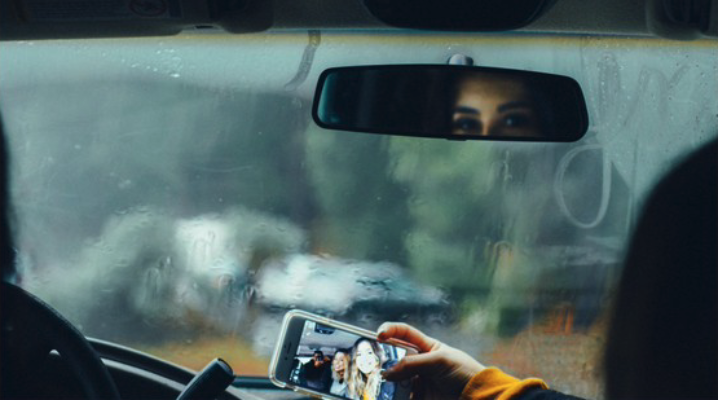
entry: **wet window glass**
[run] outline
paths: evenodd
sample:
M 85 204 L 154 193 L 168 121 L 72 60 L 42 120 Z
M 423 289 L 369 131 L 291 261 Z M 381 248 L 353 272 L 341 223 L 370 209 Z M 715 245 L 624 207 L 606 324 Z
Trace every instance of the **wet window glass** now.
M 2 42 L 3 67 L 0 71 L 0 105 L 11 147 L 19 266 L 18 282 L 56 307 L 89 336 L 121 343 L 197 370 L 214 357 L 223 356 L 239 374 L 265 376 L 283 313 L 297 307 L 374 330 L 385 320 L 406 321 L 490 364 L 521 376 L 541 376 L 559 390 L 587 397 L 600 397 L 600 353 L 604 343 L 606 320 L 627 240 L 649 188 L 678 158 L 718 134 L 718 60 L 708 44 L 612 38 L 470 37 L 455 35 L 401 36 L 320 33 L 237 36 L 187 35 L 170 39 Z M 455 53 L 474 57 L 477 65 L 531 70 L 571 76 L 582 85 L 591 123 L 586 137 L 575 143 L 462 142 L 322 130 L 311 121 L 310 108 L 317 78 L 324 69 L 337 66 L 403 63 L 443 63 Z

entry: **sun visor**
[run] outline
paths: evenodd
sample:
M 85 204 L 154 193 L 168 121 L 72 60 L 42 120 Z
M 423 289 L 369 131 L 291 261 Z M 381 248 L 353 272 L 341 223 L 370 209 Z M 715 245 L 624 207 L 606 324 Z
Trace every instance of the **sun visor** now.
M 709 37 L 718 37 L 718 0 L 648 0 L 646 4 L 646 19 L 649 30 L 656 35 L 670 39 L 681 40 L 694 40 Z
M 504 31 L 518 29 L 526 26 L 540 17 L 554 4 L 556 0 L 450 0 L 364 0 L 365 7 L 378 19 L 388 25 L 403 28 L 445 31 L 463 31 L 467 32 L 482 31 Z
M 0 2 L 0 40 L 20 40 L 152 36 L 164 36 L 177 34 L 185 29 L 192 28 L 217 27 L 233 33 L 255 32 L 266 30 L 272 25 L 273 16 L 271 2 L 259 0 L 219 0 L 205 1 L 183 0 L 16 0 Z

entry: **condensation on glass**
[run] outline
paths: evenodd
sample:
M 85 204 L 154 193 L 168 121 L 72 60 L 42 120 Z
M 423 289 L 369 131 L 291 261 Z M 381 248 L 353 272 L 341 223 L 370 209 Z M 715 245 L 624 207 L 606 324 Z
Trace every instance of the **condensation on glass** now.
M 17 243 L 21 284 L 50 302 L 89 335 L 129 345 L 199 370 L 208 358 L 221 355 L 241 374 L 264 375 L 281 316 L 295 306 L 372 329 L 385 320 L 407 321 L 493 365 L 519 375 L 544 377 L 554 388 L 586 397 L 600 397 L 599 363 L 609 303 L 619 274 L 622 254 L 641 203 L 654 181 L 680 157 L 718 133 L 717 69 L 714 50 L 702 44 L 669 45 L 663 42 L 620 39 L 464 38 L 454 35 L 433 38 L 323 35 L 320 42 L 299 34 L 267 36 L 62 42 L 3 43 L 0 104 L 13 155 L 13 188 L 18 224 Z M 310 104 L 316 78 L 323 69 L 340 65 L 407 63 L 441 63 L 457 52 L 473 56 L 479 65 L 533 70 L 572 76 L 585 91 L 591 123 L 587 137 L 574 144 L 481 143 L 395 137 L 321 130 L 310 121 Z

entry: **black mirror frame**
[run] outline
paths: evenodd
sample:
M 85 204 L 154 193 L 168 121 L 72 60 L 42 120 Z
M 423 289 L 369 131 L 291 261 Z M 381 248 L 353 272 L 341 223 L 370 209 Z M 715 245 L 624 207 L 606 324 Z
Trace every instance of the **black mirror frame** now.
M 524 74 L 528 72 L 537 76 L 543 75 L 553 77 L 558 75 L 533 71 L 487 67 L 435 64 L 393 64 L 391 65 L 372 65 L 341 67 L 330 68 L 323 71 L 319 76 L 314 94 L 312 109 L 312 118 L 319 127 L 329 130 L 355 132 L 362 133 L 420 138 L 441 139 L 453 141 L 479 140 L 492 141 L 527 142 L 556 143 L 566 143 L 578 141 L 585 136 L 589 126 L 589 118 L 584 95 L 579 83 L 573 78 L 566 76 L 560 76 L 568 80 L 576 87 L 573 91 L 579 114 L 579 133 L 576 138 L 566 139 L 555 137 L 534 138 L 528 137 L 512 137 L 508 138 L 496 137 L 466 136 L 442 134 L 428 134 L 421 132 L 411 132 L 403 131 L 389 132 L 385 130 L 359 129 L 344 125 L 329 125 L 320 120 L 319 113 L 320 98 L 328 76 L 336 71 L 342 70 L 381 69 L 429 68 L 450 69 L 458 71 L 480 71 L 504 74 Z

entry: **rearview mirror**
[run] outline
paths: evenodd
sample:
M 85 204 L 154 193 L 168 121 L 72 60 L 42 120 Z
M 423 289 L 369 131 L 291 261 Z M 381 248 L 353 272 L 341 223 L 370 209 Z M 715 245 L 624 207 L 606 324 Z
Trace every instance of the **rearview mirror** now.
M 526 71 L 447 65 L 394 65 L 335 68 L 326 70 L 320 76 L 314 100 L 313 117 L 318 126 L 330 129 L 407 136 L 458 139 L 570 142 L 580 139 L 587 131 L 588 119 L 584 97 L 578 83 L 569 77 Z
M 329 335 L 334 333 L 335 332 L 335 328 L 325 325 L 317 323 L 316 324 L 314 330 L 316 333 L 321 334 Z

